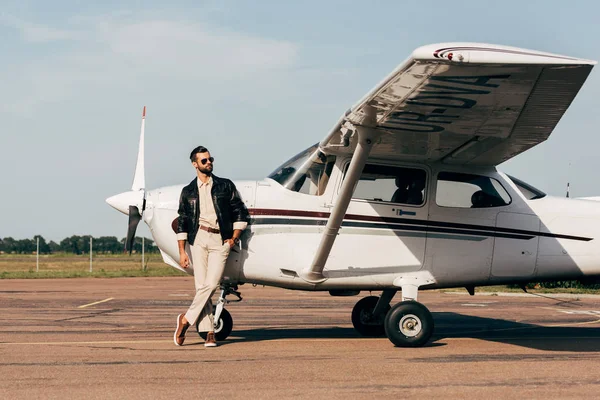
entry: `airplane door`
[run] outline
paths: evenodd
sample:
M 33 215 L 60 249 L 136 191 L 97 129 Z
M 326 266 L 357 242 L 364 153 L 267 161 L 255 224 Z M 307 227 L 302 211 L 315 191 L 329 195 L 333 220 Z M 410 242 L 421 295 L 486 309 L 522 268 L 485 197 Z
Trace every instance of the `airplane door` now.
M 397 273 L 408 272 L 421 269 L 424 261 L 426 237 L 426 222 L 427 218 L 426 197 L 427 171 L 423 168 L 414 168 L 367 163 L 356 188 L 326 267 L 349 268 L 355 273 L 367 273 L 380 284 L 390 284 Z M 389 278 L 390 282 L 384 281 Z M 374 276 L 380 273 L 379 277 Z
M 492 276 L 500 278 L 507 277 L 525 277 L 532 276 L 535 271 L 539 239 L 539 236 L 530 235 L 526 235 L 520 238 L 515 235 L 515 237 L 503 237 L 499 236 L 495 238 L 495 243 L 492 266 Z M 499 234 L 502 233 L 502 228 L 531 232 L 540 232 L 540 219 L 535 215 L 506 212 L 501 212 L 497 216 L 496 225 Z
M 488 281 L 490 276 L 494 249 L 496 220 L 499 213 L 509 208 L 511 198 L 499 181 L 492 177 L 476 174 L 452 172 L 439 172 L 434 185 L 429 213 L 429 230 L 427 235 L 426 266 L 433 274 L 438 283 L 449 285 Z

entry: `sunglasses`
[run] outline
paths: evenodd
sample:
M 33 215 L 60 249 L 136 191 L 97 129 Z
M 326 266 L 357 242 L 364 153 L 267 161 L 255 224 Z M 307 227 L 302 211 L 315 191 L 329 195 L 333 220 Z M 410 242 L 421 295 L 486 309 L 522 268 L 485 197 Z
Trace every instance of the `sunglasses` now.
M 212 164 L 214 162 L 214 158 L 212 157 L 208 157 L 210 158 L 204 158 L 198 161 L 203 165 L 205 165 L 209 160 Z

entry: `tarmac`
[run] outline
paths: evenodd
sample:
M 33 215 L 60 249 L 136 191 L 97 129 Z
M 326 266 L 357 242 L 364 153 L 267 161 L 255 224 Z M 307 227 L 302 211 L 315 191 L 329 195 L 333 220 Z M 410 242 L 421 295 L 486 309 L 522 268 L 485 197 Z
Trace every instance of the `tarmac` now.
M 419 300 L 433 312 L 435 331 L 432 341 L 423 348 L 396 348 L 385 338 L 362 338 L 354 330 L 350 321 L 352 306 L 369 292 L 352 297 L 332 297 L 326 292 L 305 292 L 244 285 L 239 287 L 245 300 L 226 306 L 235 320 L 232 335 L 217 348 L 205 348 L 202 340 L 193 329 L 189 330 L 183 347 L 174 346 L 173 339 L 176 315 L 186 310 L 193 297 L 193 279 L 185 277 L 153 278 L 0 280 L 0 398 L 5 399 L 125 399 L 171 399 L 180 397 L 245 399 L 318 398 L 372 398 L 376 396 L 401 396 L 415 398 L 594 398 L 600 391 L 600 296 L 562 297 L 470 295 L 435 291 L 419 293 Z

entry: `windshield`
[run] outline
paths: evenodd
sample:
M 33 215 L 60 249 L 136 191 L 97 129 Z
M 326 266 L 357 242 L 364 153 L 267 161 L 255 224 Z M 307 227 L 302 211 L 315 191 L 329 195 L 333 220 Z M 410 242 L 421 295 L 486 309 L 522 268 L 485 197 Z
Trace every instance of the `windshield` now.
M 329 155 L 325 155 L 318 147 L 317 143 L 297 155 L 285 163 L 268 176 L 286 188 L 293 191 L 311 195 L 322 195 L 325 190 L 335 162 L 335 156 Z
M 509 175 L 507 175 L 519 189 L 524 196 L 528 200 L 533 200 L 542 198 L 546 196 L 546 194 L 538 189 L 530 185 L 519 179 Z

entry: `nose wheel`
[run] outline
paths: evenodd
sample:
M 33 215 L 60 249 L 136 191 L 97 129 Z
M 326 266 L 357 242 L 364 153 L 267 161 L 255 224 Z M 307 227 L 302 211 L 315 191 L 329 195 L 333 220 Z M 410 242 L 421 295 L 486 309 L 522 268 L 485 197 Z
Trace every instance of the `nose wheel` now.
M 233 320 L 229 312 L 224 308 L 219 318 L 214 320 L 214 327 L 215 339 L 218 341 L 223 341 L 229 336 L 232 331 L 233 325 Z M 199 321 L 196 325 L 196 329 L 199 335 L 202 339 L 206 340 L 208 332 L 199 332 Z
M 213 313 L 215 340 L 219 341 L 223 341 L 229 336 L 233 328 L 233 320 L 229 312 L 224 308 L 225 304 L 242 301 L 241 293 L 237 291 L 237 285 L 222 285 L 220 296 L 215 306 L 213 306 L 214 314 Z M 199 327 L 200 320 L 198 320 L 196 324 L 196 330 L 202 339 L 206 340 L 207 336 L 207 332 L 200 332 Z M 233 295 L 238 298 L 234 300 L 225 299 L 229 295 Z

